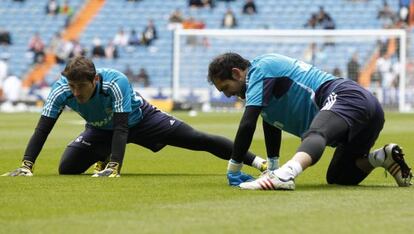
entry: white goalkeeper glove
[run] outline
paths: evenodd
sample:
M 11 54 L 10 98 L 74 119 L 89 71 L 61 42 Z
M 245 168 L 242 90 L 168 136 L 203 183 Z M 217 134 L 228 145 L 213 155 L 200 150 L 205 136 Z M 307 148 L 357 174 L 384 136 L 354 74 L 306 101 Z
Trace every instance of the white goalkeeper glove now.
M 33 162 L 27 160 L 23 160 L 22 163 L 21 167 L 18 168 L 10 172 L 8 172 L 2 175 L 3 176 L 33 176 L 32 167 L 33 169 Z
M 104 170 L 98 172 L 92 175 L 92 177 L 120 177 L 119 170 L 120 172 L 120 167 L 119 163 L 115 162 L 109 162 Z

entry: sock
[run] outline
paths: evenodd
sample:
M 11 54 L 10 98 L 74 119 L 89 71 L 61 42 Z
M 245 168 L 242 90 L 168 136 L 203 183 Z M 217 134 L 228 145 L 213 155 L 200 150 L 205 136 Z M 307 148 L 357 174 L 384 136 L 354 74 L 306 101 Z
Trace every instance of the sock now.
M 267 158 L 268 166 L 268 170 L 272 171 L 278 169 L 279 167 L 279 157 L 269 157 Z
M 299 162 L 292 160 L 290 160 L 286 163 L 280 168 L 274 171 L 274 174 L 279 178 L 283 180 L 291 180 L 295 178 L 303 171 L 302 167 L 299 163 Z
M 380 148 L 370 153 L 368 156 L 369 163 L 374 167 L 378 167 L 382 166 L 385 160 L 385 156 L 386 156 L 383 148 Z
M 228 172 L 235 173 L 240 171 L 243 165 L 242 163 L 238 163 L 238 162 L 232 159 L 230 159 L 228 164 L 227 171 Z
M 260 170 L 262 169 L 263 165 L 266 161 L 267 160 L 265 160 L 259 156 L 256 156 L 253 161 L 252 163 L 252 167 L 253 167 Z

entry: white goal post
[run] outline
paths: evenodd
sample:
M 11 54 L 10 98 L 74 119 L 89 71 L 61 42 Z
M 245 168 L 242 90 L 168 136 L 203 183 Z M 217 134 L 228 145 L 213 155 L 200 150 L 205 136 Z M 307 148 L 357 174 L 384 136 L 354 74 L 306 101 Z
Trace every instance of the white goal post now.
M 358 30 L 233 30 L 205 29 L 203 30 L 176 30 L 174 34 L 172 97 L 174 101 L 186 102 L 186 98 L 195 101 L 190 97 L 196 97 L 199 102 L 210 103 L 212 95 L 219 95 L 207 82 L 208 65 L 212 58 L 222 53 L 231 51 L 236 52 L 249 59 L 264 53 L 280 53 L 303 60 L 331 73 L 335 67 L 342 72 L 342 77 L 347 78 L 347 63 L 354 53 L 359 54 L 359 62 L 361 71 L 367 68 L 370 62 L 377 61 L 382 52 L 380 44 L 385 45 L 392 39 L 396 40 L 395 53 L 388 57 L 390 67 L 394 69 L 394 79 L 388 88 L 385 76 L 376 69 L 371 72 L 368 83 L 364 83 L 364 87 L 374 92 L 383 104 L 390 108 L 397 109 L 402 112 L 410 111 L 414 96 L 413 88 L 414 82 L 406 80 L 407 35 L 405 31 L 400 29 Z

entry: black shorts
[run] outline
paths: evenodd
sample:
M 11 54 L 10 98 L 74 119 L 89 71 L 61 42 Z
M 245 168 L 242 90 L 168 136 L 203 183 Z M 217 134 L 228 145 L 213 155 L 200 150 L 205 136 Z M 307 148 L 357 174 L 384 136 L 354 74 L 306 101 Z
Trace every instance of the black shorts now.
M 346 138 L 339 143 L 352 147 L 355 154 L 366 154 L 372 148 L 382 129 L 385 121 L 383 109 L 375 96 L 371 93 L 351 80 L 339 79 L 327 83 L 318 92 L 319 100 L 321 100 L 321 111 L 331 111 L 342 117 L 349 126 L 349 130 Z
M 144 118 L 136 125 L 130 128 L 129 131 L 127 142 L 137 144 L 156 152 L 162 149 L 166 144 L 161 142 L 170 135 L 176 128 L 182 124 L 182 121 L 168 114 L 161 111 L 150 105 L 143 108 Z M 75 140 L 71 142 L 68 146 L 92 150 L 99 155 L 110 155 L 113 131 L 98 129 L 88 125 L 86 125 L 85 131 L 80 134 Z

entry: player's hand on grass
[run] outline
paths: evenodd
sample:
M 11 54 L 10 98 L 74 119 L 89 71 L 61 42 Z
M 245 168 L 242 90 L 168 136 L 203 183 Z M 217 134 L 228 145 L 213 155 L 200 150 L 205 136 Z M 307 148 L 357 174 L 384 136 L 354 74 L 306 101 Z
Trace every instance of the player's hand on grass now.
M 239 186 L 241 183 L 250 181 L 254 180 L 254 177 L 248 174 L 244 173 L 240 171 L 236 172 L 227 172 L 227 177 L 229 185 L 234 186 Z
M 18 168 L 10 172 L 8 172 L 2 175 L 3 176 L 33 176 L 32 167 L 33 169 L 33 162 L 27 160 L 23 160 L 22 163 L 21 167 Z
M 120 177 L 119 171 L 120 167 L 119 168 L 119 163 L 115 162 L 109 162 L 104 170 L 98 172 L 92 175 L 92 177 Z

